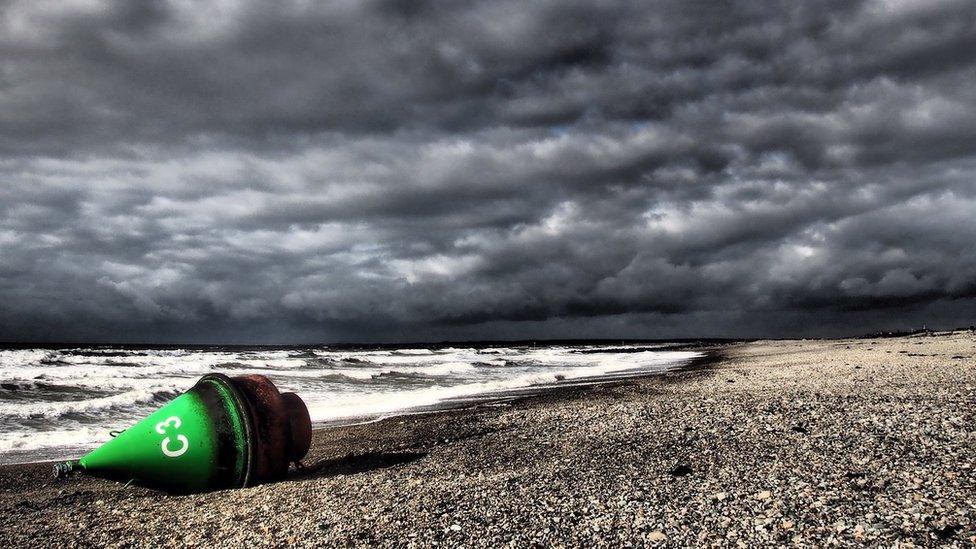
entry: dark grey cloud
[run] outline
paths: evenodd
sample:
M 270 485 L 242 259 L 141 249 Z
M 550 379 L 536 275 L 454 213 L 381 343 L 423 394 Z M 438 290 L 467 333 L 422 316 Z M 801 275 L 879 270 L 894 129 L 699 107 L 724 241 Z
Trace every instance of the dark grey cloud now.
M 0 11 L 0 340 L 315 341 L 467 338 L 824 335 L 935 325 L 970 325 L 976 315 L 976 5 L 967 0 L 920 2 L 908 0 L 707 2 L 313 2 L 6 0 Z

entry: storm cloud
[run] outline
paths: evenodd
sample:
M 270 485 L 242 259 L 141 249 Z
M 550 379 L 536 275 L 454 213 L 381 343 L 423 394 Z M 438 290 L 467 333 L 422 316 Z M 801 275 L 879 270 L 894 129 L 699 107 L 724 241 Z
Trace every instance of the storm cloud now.
M 976 4 L 968 0 L 779 1 L 507 2 L 344 1 L 332 2 L 0 0 L 0 340 L 102 341 L 301 342 L 576 337 L 818 336 L 976 322 Z

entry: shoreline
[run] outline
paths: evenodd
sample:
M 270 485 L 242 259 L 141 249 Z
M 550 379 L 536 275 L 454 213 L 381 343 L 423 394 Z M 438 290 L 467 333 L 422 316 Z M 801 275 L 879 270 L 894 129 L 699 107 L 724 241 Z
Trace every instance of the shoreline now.
M 714 346 L 696 348 L 691 346 L 681 348 L 702 353 L 702 356 L 689 359 L 687 363 L 666 371 L 652 372 L 628 373 L 580 378 L 571 382 L 558 382 L 553 384 L 531 385 L 520 388 L 477 394 L 459 399 L 442 401 L 432 405 L 406 409 L 372 417 L 353 418 L 348 422 L 343 419 L 332 421 L 313 423 L 313 433 L 317 431 L 352 427 L 379 423 L 385 421 L 408 417 L 433 415 L 450 412 L 474 411 L 480 408 L 487 407 L 521 405 L 538 398 L 543 400 L 565 398 L 571 398 L 577 393 L 593 386 L 610 386 L 618 384 L 626 384 L 648 378 L 654 378 L 685 373 L 704 368 L 721 360 L 721 349 Z
M 692 351 L 702 353 L 702 356 L 691 358 L 685 363 L 664 372 L 637 372 L 601 375 L 580 378 L 572 381 L 562 381 L 549 384 L 529 385 L 523 387 L 470 395 L 466 397 L 445 400 L 429 405 L 423 405 L 371 416 L 350 417 L 313 423 L 313 431 L 341 428 L 376 423 L 389 419 L 410 416 L 442 413 L 448 411 L 489 406 L 494 403 L 515 401 L 551 393 L 570 394 L 588 385 L 605 385 L 684 371 L 697 368 L 702 364 L 708 364 L 717 362 L 715 355 L 723 345 L 683 343 L 667 350 Z M 77 459 L 98 446 L 87 448 L 77 448 L 75 454 L 63 454 L 53 458 L 49 456 L 67 448 L 49 448 L 13 451 L 6 454 L 14 456 L 9 462 L 4 455 L 0 455 L 0 468 L 13 465 L 27 465 L 45 463 L 51 464 L 70 459 Z
M 305 471 L 282 482 L 244 489 L 174 497 L 94 479 L 52 480 L 49 463 L 0 466 L 0 504 L 9 511 L 0 517 L 0 537 L 13 545 L 282 545 L 411 545 L 590 544 L 745 545 L 768 544 L 832 545 L 913 543 L 919 545 L 967 544 L 976 541 L 976 386 L 976 338 L 969 331 L 933 336 L 875 339 L 743 342 L 714 349 L 722 358 L 702 367 L 521 398 L 498 405 L 388 418 L 375 422 L 315 431 Z
M 664 372 L 651 372 L 626 375 L 582 378 L 579 382 L 528 387 L 481 395 L 474 395 L 471 400 L 460 400 L 454 403 L 444 402 L 432 406 L 405 410 L 372 418 L 358 419 L 348 423 L 344 422 L 313 424 L 313 448 L 316 438 L 324 433 L 373 425 L 382 428 L 384 423 L 395 422 L 408 418 L 412 421 L 423 422 L 441 414 L 465 415 L 480 412 L 484 409 L 539 405 L 580 397 L 592 389 L 628 385 L 644 379 L 669 377 L 673 382 L 679 382 L 686 375 L 696 375 L 721 360 L 721 347 L 715 346 L 696 348 L 688 346 L 689 350 L 701 352 L 702 356 L 690 359 L 687 363 Z M 42 466 L 49 467 L 59 462 L 80 456 L 24 460 L 0 464 L 0 483 L 4 477 L 4 469 L 12 467 L 22 467 L 32 469 Z M 296 476 L 296 471 L 292 468 L 289 475 Z

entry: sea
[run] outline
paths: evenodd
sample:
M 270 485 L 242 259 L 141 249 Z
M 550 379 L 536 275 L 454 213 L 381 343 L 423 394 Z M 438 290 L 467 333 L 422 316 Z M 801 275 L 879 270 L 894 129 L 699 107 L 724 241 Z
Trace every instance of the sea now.
M 314 425 L 321 426 L 372 421 L 390 416 L 474 405 L 503 405 L 507 400 L 570 385 L 603 383 L 625 377 L 655 375 L 685 366 L 704 354 L 685 343 L 583 343 L 368 346 L 355 345 L 267 347 L 219 346 L 65 346 L 53 348 L 0 347 L 0 464 L 78 457 L 108 440 L 112 431 L 125 429 L 189 388 L 204 374 L 218 372 L 230 375 L 259 374 L 267 376 L 283 391 L 297 392 L 307 404 Z

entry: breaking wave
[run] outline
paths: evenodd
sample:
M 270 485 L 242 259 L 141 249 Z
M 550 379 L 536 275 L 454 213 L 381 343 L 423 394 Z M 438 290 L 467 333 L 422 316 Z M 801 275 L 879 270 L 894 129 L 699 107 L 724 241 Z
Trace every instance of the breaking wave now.
M 696 352 L 668 350 L 666 346 L 628 345 L 550 345 L 537 347 L 518 346 L 387 349 L 381 348 L 346 349 L 325 347 L 277 348 L 132 349 L 121 347 L 82 347 L 67 349 L 0 349 L 0 463 L 75 456 L 106 441 L 111 431 L 125 428 L 192 386 L 200 376 L 214 372 L 263 374 L 271 378 L 281 390 L 298 392 L 307 403 L 315 424 L 369 420 L 385 415 L 500 398 L 511 394 L 571 383 L 592 383 L 615 377 L 652 374 L 679 367 L 701 354 Z

